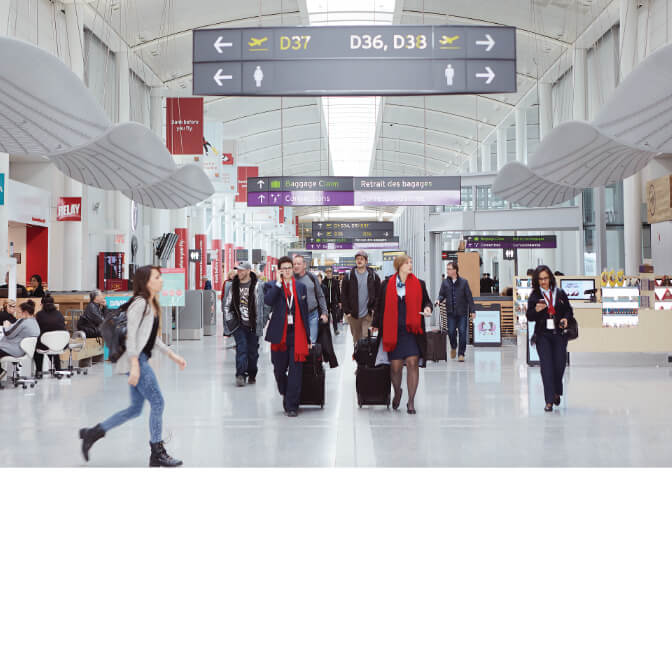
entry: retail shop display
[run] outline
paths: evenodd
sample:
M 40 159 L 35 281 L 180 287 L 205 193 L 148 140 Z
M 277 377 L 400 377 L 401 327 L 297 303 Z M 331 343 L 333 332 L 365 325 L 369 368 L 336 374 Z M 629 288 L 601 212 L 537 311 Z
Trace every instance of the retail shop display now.
M 595 279 L 576 279 L 561 277 L 559 281 L 559 286 L 567 295 L 570 301 L 595 301 Z
M 610 286 L 602 288 L 602 323 L 604 327 L 634 327 L 638 325 L 639 321 L 639 310 L 640 304 L 639 287 L 635 286 Z
M 107 190 L 119 190 L 135 201 L 151 207 L 175 209 L 197 204 L 215 192 L 204 171 L 195 166 L 178 167 L 160 138 L 144 125 L 132 122 L 112 124 L 90 90 L 61 60 L 46 51 L 17 39 L 0 36 L 0 61 L 14 66 L 3 69 L 3 94 L 0 100 L 0 151 L 15 155 L 47 157 L 65 174 L 77 181 L 90 186 Z
M 655 278 L 654 283 L 654 289 L 653 289 L 655 297 L 654 310 L 672 310 L 672 281 L 669 276 L 664 276 Z
M 530 277 L 516 277 L 515 282 L 514 308 L 517 324 L 521 326 L 527 324 L 527 319 L 526 315 L 528 299 L 532 291 L 532 281 Z

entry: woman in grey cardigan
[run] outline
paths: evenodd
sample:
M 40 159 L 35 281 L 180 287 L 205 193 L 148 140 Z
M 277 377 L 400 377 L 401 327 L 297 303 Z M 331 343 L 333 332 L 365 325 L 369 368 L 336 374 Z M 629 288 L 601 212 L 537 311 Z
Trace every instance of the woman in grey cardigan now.
M 131 398 L 130 406 L 91 428 L 82 428 L 79 433 L 82 443 L 82 451 L 85 461 L 89 460 L 89 452 L 93 444 L 110 430 L 141 414 L 145 400 L 150 402 L 150 467 L 174 467 L 182 465 L 182 461 L 174 459 L 166 452 L 162 438 L 162 422 L 164 402 L 155 373 L 149 363 L 154 348 L 168 356 L 183 370 L 186 366 L 186 361 L 167 347 L 161 339 L 159 295 L 162 285 L 160 268 L 152 266 L 143 266 L 136 270 L 133 282 L 134 294 L 127 308 L 126 350 L 117 362 L 116 373 L 128 375 Z
M 25 337 L 40 337 L 40 329 L 39 325 L 34 317 L 35 307 L 34 301 L 29 300 L 20 304 L 17 311 L 18 320 L 12 325 L 7 320 L 2 327 L 3 337 L 0 341 L 0 358 L 5 356 L 18 357 L 23 357 L 25 353 L 21 346 L 21 342 Z M 0 369 L 0 380 L 5 377 L 6 373 L 5 369 Z

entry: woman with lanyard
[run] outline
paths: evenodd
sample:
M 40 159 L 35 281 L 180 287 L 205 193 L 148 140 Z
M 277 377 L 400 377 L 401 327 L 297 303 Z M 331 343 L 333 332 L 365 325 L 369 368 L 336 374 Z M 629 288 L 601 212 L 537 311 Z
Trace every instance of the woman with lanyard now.
M 303 362 L 307 359 L 309 347 L 306 329 L 308 317 L 307 289 L 303 283 L 295 281 L 292 260 L 286 255 L 278 260 L 278 267 L 282 280 L 264 283 L 264 303 L 272 308 L 265 339 L 271 343 L 271 357 L 278 389 L 283 398 L 284 413 L 289 417 L 297 417 L 301 392 Z
M 573 311 L 568 298 L 564 291 L 556 287 L 555 277 L 548 266 L 541 265 L 533 272 L 532 281 L 533 290 L 528 301 L 527 320 L 536 324 L 532 343 L 536 345 L 539 356 L 545 399 L 545 412 L 551 412 L 554 404 L 559 406 L 563 392 L 563 379 L 567 358 L 567 338 L 563 333 L 569 318 L 573 317 Z
M 394 388 L 393 409 L 399 409 L 402 393 L 401 384 L 404 363 L 407 368 L 407 386 L 408 392 L 407 413 L 416 414 L 414 400 L 419 381 L 419 366 L 425 366 L 426 344 L 426 336 L 423 317 L 431 317 L 432 305 L 424 281 L 418 279 L 412 272 L 412 259 L 404 254 L 399 254 L 394 261 L 395 274 L 389 277 L 383 282 L 372 324 L 379 329 L 379 343 L 381 339 L 383 350 L 388 354 L 391 368 L 390 372 L 392 384 Z

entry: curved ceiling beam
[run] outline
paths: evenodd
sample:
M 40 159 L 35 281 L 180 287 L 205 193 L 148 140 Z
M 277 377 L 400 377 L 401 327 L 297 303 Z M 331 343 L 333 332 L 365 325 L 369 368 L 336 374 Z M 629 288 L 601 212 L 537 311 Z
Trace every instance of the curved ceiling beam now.
M 527 207 L 539 207 L 556 205 L 567 201 L 581 193 L 581 189 L 553 183 L 540 177 L 523 164 L 515 161 L 507 164 L 500 170 L 492 186 L 493 193 L 500 198 L 515 204 Z

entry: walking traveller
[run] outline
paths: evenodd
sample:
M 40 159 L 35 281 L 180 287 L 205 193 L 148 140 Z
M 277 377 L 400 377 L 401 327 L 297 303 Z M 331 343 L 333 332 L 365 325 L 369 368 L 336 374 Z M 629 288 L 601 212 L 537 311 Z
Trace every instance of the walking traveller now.
M 227 294 L 224 310 L 224 319 L 226 330 L 233 335 L 236 345 L 236 385 L 242 388 L 246 383 L 255 384 L 258 368 L 259 346 L 259 339 L 262 334 L 270 311 L 265 305 L 264 301 L 263 286 L 252 269 L 250 262 L 244 261 L 237 264 L 237 275 L 232 280 L 230 290 Z
M 265 339 L 271 343 L 271 357 L 274 368 L 274 373 L 279 392 L 283 399 L 283 407 L 287 417 L 297 417 L 301 392 L 303 362 L 308 357 L 309 345 L 306 325 L 308 324 L 308 302 L 306 285 L 295 279 L 292 259 L 284 255 L 277 261 L 281 279 L 276 282 L 267 282 L 264 286 L 264 303 L 271 307 L 271 316 Z
M 161 316 L 158 298 L 162 285 L 160 268 L 152 266 L 142 266 L 136 270 L 133 281 L 134 293 L 126 308 L 127 317 L 126 350 L 116 363 L 116 374 L 127 374 L 131 401 L 130 406 L 91 428 L 81 428 L 79 434 L 82 441 L 82 453 L 85 460 L 89 461 L 89 452 L 93 444 L 113 428 L 141 415 L 145 399 L 150 403 L 149 427 L 150 431 L 150 467 L 176 467 L 182 465 L 182 461 L 173 458 L 166 452 L 162 438 L 164 400 L 155 374 L 149 362 L 155 349 L 166 355 L 184 371 L 187 362 L 165 345 L 161 339 Z
M 300 255 L 294 255 L 293 260 L 295 277 L 297 281 L 305 285 L 307 291 L 308 303 L 309 330 L 310 340 L 313 345 L 317 342 L 319 320 L 321 319 L 324 324 L 328 323 L 328 310 L 321 284 L 313 273 L 307 271 L 306 264 L 304 257 Z
M 454 359 L 457 353 L 459 362 L 464 362 L 468 337 L 468 319 L 470 314 L 473 320 L 475 316 L 475 305 L 469 284 L 467 280 L 459 276 L 459 268 L 457 262 L 451 260 L 447 265 L 447 276 L 441 285 L 438 302 L 445 301 L 448 321 L 448 334 L 451 346 L 450 358 Z M 459 346 L 457 338 L 459 332 Z
M 325 273 L 326 275 L 322 283 L 322 288 L 325 298 L 328 313 L 331 317 L 333 324 L 334 334 L 339 335 L 339 326 L 341 311 L 341 295 L 339 282 L 334 276 L 332 267 L 327 267 Z
M 356 266 L 343 277 L 341 295 L 343 310 L 348 319 L 354 345 L 359 340 L 367 337 L 369 329 L 372 324 L 372 316 L 381 291 L 381 285 L 380 278 L 374 270 L 367 267 L 368 261 L 368 254 L 363 250 L 356 251 L 355 260 Z
M 382 284 L 380 295 L 374 316 L 374 325 L 378 330 L 378 340 L 389 357 L 391 380 L 394 390 L 393 409 L 398 409 L 402 395 L 401 387 L 403 366 L 407 366 L 407 388 L 408 392 L 407 413 L 416 414 L 414 400 L 419 382 L 419 366 L 425 367 L 427 341 L 423 316 L 429 317 L 432 313 L 432 303 L 427 292 L 425 282 L 417 278 L 412 272 L 412 259 L 404 254 L 399 254 L 394 261 L 395 274 L 387 278 Z
M 563 392 L 563 380 L 567 359 L 567 338 L 562 332 L 568 325 L 568 320 L 573 317 L 573 310 L 565 292 L 556 286 L 556 279 L 548 266 L 541 265 L 532 273 L 532 291 L 528 300 L 527 317 L 528 321 L 535 324 L 533 342 L 536 346 L 539 357 L 545 400 L 545 412 L 552 412 L 554 404 L 559 406 Z

